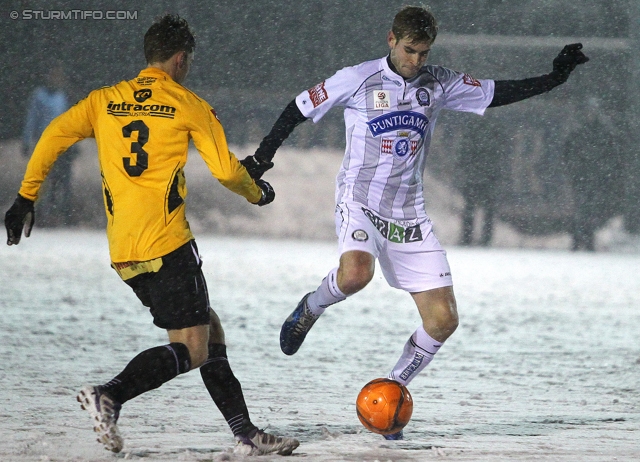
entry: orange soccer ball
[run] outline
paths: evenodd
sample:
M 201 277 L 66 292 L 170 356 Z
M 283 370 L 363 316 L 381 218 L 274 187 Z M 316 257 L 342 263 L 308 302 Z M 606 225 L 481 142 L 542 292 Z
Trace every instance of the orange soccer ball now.
M 364 386 L 357 397 L 356 404 L 357 415 L 363 426 L 372 432 L 383 435 L 395 433 L 404 428 L 411 418 L 413 409 L 413 402 L 411 394 L 405 386 L 395 381 L 385 378 L 379 378 L 371 381 Z

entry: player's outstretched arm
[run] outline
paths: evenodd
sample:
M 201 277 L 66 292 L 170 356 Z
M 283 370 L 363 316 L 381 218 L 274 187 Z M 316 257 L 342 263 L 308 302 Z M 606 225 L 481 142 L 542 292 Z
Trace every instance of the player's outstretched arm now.
M 495 81 L 494 97 L 489 107 L 496 107 L 513 103 L 547 92 L 566 81 L 571 73 L 578 65 L 586 63 L 589 59 L 582 51 L 582 43 L 569 44 L 565 46 L 553 61 L 553 72 L 537 77 L 520 80 Z
M 23 228 L 24 228 L 25 237 L 29 237 L 35 221 L 34 201 L 30 200 L 18 195 L 13 204 L 5 214 L 5 225 L 7 232 L 7 245 L 18 245 L 21 239 Z
M 263 140 L 253 156 L 248 156 L 244 159 L 240 161 L 247 170 L 251 177 L 255 179 L 260 179 L 265 172 L 274 166 L 272 160 L 277 150 L 296 127 L 307 119 L 299 110 L 294 99 L 287 106 L 279 117 L 269 133 Z

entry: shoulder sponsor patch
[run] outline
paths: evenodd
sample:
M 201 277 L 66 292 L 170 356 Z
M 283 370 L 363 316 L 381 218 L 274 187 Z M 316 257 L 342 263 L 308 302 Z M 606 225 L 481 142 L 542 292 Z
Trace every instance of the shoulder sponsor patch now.
M 325 101 L 328 100 L 328 94 L 325 88 L 325 82 L 323 81 L 308 90 L 309 97 L 314 107 L 314 108 L 318 106 Z
M 481 85 L 480 81 L 479 81 L 468 74 L 464 74 L 463 76 L 463 80 L 464 84 L 470 85 L 473 86 L 480 87 Z

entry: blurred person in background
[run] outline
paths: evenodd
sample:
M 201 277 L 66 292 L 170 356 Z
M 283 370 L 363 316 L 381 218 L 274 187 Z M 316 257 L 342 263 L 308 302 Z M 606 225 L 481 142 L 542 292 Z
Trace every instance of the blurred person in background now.
M 563 153 L 563 159 L 573 194 L 573 215 L 568 226 L 572 239 L 572 251 L 596 251 L 595 232 L 606 224 L 607 220 L 622 212 L 621 203 L 624 193 L 623 172 L 624 166 L 620 145 L 616 140 L 614 124 L 606 116 L 598 99 L 592 96 L 584 106 L 580 127 L 567 138 Z
M 465 123 L 462 134 L 462 138 L 455 177 L 459 179 L 458 186 L 463 198 L 463 208 L 461 220 L 461 233 L 459 244 L 465 246 L 470 246 L 477 242 L 481 246 L 490 246 L 493 236 L 496 210 L 501 189 L 501 184 L 505 177 L 504 172 L 508 146 L 508 140 L 502 128 L 488 117 L 470 119 Z M 475 221 L 479 215 L 482 219 L 480 226 L 480 235 L 478 240 L 474 240 Z
M 22 139 L 22 152 L 24 157 L 29 157 L 42 133 L 52 120 L 70 108 L 67 90 L 67 78 L 63 62 L 55 61 L 50 67 L 43 82 L 32 93 L 29 99 Z M 40 225 L 53 227 L 64 225 L 71 225 L 75 223 L 72 204 L 72 169 L 73 163 L 79 152 L 77 146 L 71 146 L 60 157 L 49 173 L 38 207 Z

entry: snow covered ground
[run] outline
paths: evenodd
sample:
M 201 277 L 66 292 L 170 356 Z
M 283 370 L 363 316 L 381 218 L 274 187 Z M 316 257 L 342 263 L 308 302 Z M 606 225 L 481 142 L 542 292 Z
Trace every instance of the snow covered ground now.
M 279 351 L 278 334 L 282 322 L 304 293 L 313 289 L 338 259 L 332 242 L 205 236 L 202 232 L 197 235 L 213 304 L 226 329 L 231 364 L 243 386 L 254 422 L 269 431 L 298 437 L 301 443 L 291 460 L 318 461 L 631 461 L 640 459 L 640 253 L 575 254 L 560 250 L 477 249 L 448 246 L 462 324 L 428 368 L 409 386 L 415 401 L 413 419 L 405 430 L 406 442 L 388 442 L 362 428 L 353 407 L 357 393 L 367 381 L 386 374 L 420 320 L 409 296 L 388 287 L 379 272 L 366 290 L 325 312 L 296 356 L 287 357 Z M 101 231 L 36 230 L 17 247 L 0 247 L 0 433 L 0 461 L 104 461 L 118 458 L 146 461 L 212 461 L 241 460 L 229 452 L 233 442 L 229 429 L 209 398 L 197 372 L 191 372 L 126 404 L 119 420 L 126 446 L 122 454 L 112 455 L 95 442 L 89 419 L 74 398 L 81 385 L 101 383 L 115 376 L 138 351 L 166 342 L 165 333 L 152 325 L 150 316 L 108 265 L 106 238 Z M 282 456 L 260 456 L 254 460 L 278 460 Z

